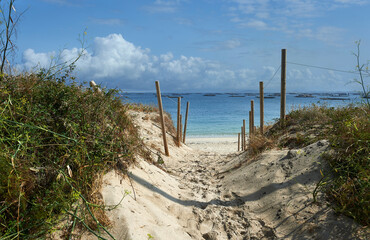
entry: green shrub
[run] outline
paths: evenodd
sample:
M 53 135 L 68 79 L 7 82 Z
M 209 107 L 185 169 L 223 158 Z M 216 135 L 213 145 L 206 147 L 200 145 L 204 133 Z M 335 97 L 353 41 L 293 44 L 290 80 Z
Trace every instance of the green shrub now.
M 27 76 L 7 77 L 0 84 L 0 235 L 2 239 L 12 239 L 18 237 L 22 239 L 34 239 L 51 232 L 56 223 L 71 217 L 72 207 L 78 206 L 78 210 L 71 219 L 79 219 L 78 223 L 98 232 L 110 221 L 104 218 L 104 214 L 98 214 L 103 207 L 100 200 L 92 193 L 96 186 L 95 179 L 107 169 L 118 168 L 123 169 L 133 161 L 135 151 L 148 157 L 148 155 L 143 149 L 135 128 L 126 114 L 127 107 L 121 101 L 117 90 L 104 90 L 100 93 L 90 88 L 86 88 L 73 81 L 66 83 L 68 77 L 63 77 L 51 79 L 44 79 L 39 75 L 32 75 Z M 70 231 L 71 226 L 66 226 L 64 230 Z
M 322 156 L 329 162 L 334 174 L 334 178 L 330 179 L 326 188 L 319 188 L 325 190 L 330 199 L 335 203 L 334 209 L 351 217 L 357 221 L 365 225 L 369 225 L 370 191 L 369 149 L 370 135 L 370 110 L 366 104 L 357 105 L 351 104 L 345 107 L 334 108 L 330 107 L 313 105 L 312 106 L 300 108 L 289 113 L 283 127 L 278 123 L 273 127 L 268 134 L 271 138 L 279 139 L 278 145 L 285 147 L 301 147 L 306 146 L 320 139 L 328 139 L 332 150 Z

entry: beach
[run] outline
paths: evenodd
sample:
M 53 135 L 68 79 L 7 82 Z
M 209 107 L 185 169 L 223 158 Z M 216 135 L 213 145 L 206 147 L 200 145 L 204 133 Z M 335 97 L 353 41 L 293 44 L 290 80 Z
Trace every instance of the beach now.
M 186 140 L 186 145 L 192 148 L 193 149 L 204 151 L 214 152 L 222 154 L 227 154 L 235 152 L 237 152 L 238 148 L 238 141 L 237 136 L 233 137 L 188 137 Z
M 144 112 L 132 112 L 131 116 L 136 123 L 145 145 L 150 149 L 156 162 L 151 163 L 138 156 L 136 163 L 127 170 L 127 177 L 113 170 L 107 173 L 102 179 L 103 184 L 100 192 L 107 206 L 116 206 L 106 213 L 112 222 L 110 233 L 117 239 L 208 239 L 212 240 L 233 239 L 365 239 L 362 234 L 361 229 L 352 219 L 336 214 L 322 194 L 317 195 L 318 203 L 313 203 L 313 192 L 321 177 L 321 172 L 328 167 L 321 162 L 321 154 L 328 150 L 328 141 L 322 140 L 303 148 L 294 150 L 278 149 L 266 151 L 255 159 L 249 159 L 246 152 L 237 152 L 237 141 L 232 138 L 189 138 L 186 143 L 177 148 L 174 138 L 167 134 L 170 156 L 165 156 L 162 143 L 161 131 Z M 93 235 L 85 234 L 81 239 L 92 239 Z

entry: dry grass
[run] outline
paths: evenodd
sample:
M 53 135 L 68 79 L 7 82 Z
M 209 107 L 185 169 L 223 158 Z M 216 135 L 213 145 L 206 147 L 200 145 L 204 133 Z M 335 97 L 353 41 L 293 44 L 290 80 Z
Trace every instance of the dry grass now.
M 329 162 L 332 169 L 333 175 L 326 184 L 327 188 L 321 190 L 326 192 L 328 197 L 333 201 L 335 210 L 353 218 L 360 223 L 367 225 L 369 224 L 370 207 L 370 196 L 369 192 L 370 186 L 370 166 L 369 162 L 370 158 L 370 109 L 364 104 L 360 105 L 350 105 L 339 108 L 330 108 L 323 106 L 314 105 L 294 110 L 288 114 L 283 126 L 278 122 L 267 132 L 265 136 L 256 136 L 251 138 L 250 145 L 250 150 L 252 154 L 257 154 L 265 149 L 275 145 L 279 147 L 298 148 L 306 146 L 321 139 L 325 139 L 329 140 L 332 151 L 322 155 L 323 159 Z
M 248 142 L 248 148 L 247 148 L 249 155 L 250 156 L 254 158 L 264 151 L 270 149 L 274 148 L 276 145 L 276 139 L 265 135 L 262 135 L 259 128 L 256 128 L 256 133 L 250 136 Z M 264 126 L 264 132 L 266 132 L 273 126 Z

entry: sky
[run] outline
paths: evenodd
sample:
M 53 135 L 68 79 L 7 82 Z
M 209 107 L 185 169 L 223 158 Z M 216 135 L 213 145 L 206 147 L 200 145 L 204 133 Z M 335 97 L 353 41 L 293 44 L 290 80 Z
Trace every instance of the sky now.
M 105 87 L 142 92 L 155 90 L 155 81 L 159 81 L 163 92 L 229 92 L 258 91 L 259 81 L 264 81 L 266 92 L 278 92 L 280 88 L 281 49 L 287 49 L 287 91 L 305 92 L 314 91 L 347 91 L 360 90 L 360 86 L 352 81 L 359 76 L 352 73 L 343 73 L 335 70 L 355 71 L 356 60 L 353 54 L 356 50 L 355 41 L 361 40 L 361 62 L 366 63 L 370 58 L 370 0 L 104 0 L 15 0 L 15 8 L 18 13 L 25 11 L 17 28 L 16 44 L 18 48 L 14 60 L 18 69 L 28 71 L 36 71 L 41 67 L 48 68 L 53 61 L 71 62 L 84 47 L 84 55 L 77 61 L 75 75 L 80 82 L 93 80 Z M 324 67 L 334 70 L 327 70 L 296 64 Z M 82 45 L 80 39 L 86 41 Z

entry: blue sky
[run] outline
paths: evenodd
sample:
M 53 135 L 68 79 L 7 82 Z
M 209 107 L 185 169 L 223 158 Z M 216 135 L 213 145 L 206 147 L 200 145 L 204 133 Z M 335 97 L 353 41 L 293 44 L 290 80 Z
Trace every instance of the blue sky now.
M 320 66 L 342 70 L 354 70 L 356 63 L 352 52 L 356 51 L 355 40 L 361 40 L 361 54 L 363 63 L 370 59 L 370 0 L 196 0 L 65 0 L 16 0 L 15 5 L 18 12 L 27 9 L 18 27 L 17 42 L 18 50 L 16 59 L 20 68 L 31 70 L 36 66 L 48 67 L 51 57 L 61 53 L 61 59 L 66 61 L 75 58 L 81 45 L 77 39 L 86 30 L 87 47 L 85 56 L 78 61 L 76 75 L 82 81 L 92 80 L 108 87 L 116 87 L 129 91 L 147 91 L 154 90 L 154 81 L 159 80 L 164 91 L 211 92 L 258 90 L 258 81 L 265 81 L 266 91 L 278 91 L 280 78 L 279 71 L 273 81 L 269 81 L 280 65 L 281 48 L 286 48 L 288 62 Z M 350 83 L 357 75 L 287 64 L 287 91 L 336 91 L 359 90 L 359 86 Z

